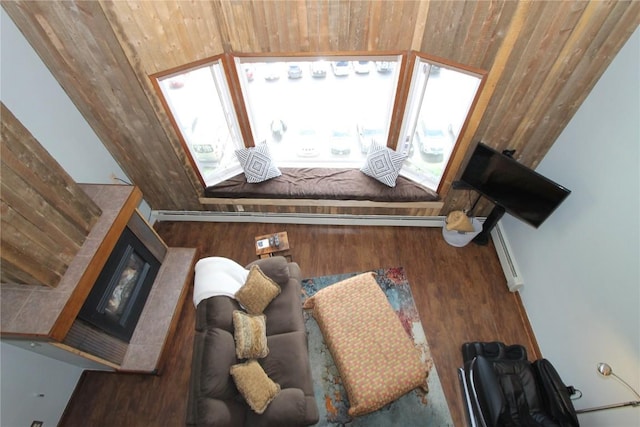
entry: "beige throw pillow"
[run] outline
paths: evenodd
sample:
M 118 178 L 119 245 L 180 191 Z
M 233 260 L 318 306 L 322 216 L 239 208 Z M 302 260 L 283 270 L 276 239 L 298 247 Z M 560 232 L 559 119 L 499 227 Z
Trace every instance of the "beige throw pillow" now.
M 260 315 L 250 315 L 236 309 L 233 313 L 234 334 L 236 353 L 237 358 L 242 359 L 252 359 L 263 358 L 267 356 L 269 352 L 267 344 L 266 329 L 266 317 L 264 314 Z
M 233 365 L 230 369 L 230 373 L 233 378 L 237 388 L 248 404 L 257 414 L 262 414 L 271 402 L 280 391 L 280 385 L 272 381 L 267 375 L 260 364 L 255 360 L 251 360 L 241 364 Z
M 263 273 L 258 265 L 253 265 L 250 270 L 249 274 L 244 285 L 236 292 L 235 297 L 238 302 L 251 314 L 262 314 L 264 310 L 273 299 L 280 294 L 281 290 L 278 284 Z

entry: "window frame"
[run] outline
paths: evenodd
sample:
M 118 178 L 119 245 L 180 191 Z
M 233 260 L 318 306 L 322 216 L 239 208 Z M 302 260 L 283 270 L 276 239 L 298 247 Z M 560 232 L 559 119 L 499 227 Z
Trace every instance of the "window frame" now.
M 459 149 L 461 141 L 470 139 L 466 132 L 483 90 L 487 73 L 483 70 L 454 62 L 417 51 L 388 51 L 370 52 L 355 51 L 353 52 L 319 52 L 273 53 L 225 53 L 197 61 L 154 74 L 150 77 L 170 122 L 189 161 L 204 188 L 208 186 L 192 154 L 159 84 L 159 80 L 181 74 L 217 61 L 221 64 L 232 106 L 241 145 L 247 148 L 254 147 L 255 142 L 248 105 L 244 95 L 237 64 L 244 59 L 251 58 L 253 62 L 281 62 L 278 60 L 291 61 L 301 57 L 307 60 L 314 58 L 323 59 L 327 61 L 344 60 L 352 61 L 367 58 L 393 57 L 398 59 L 399 70 L 395 92 L 387 128 L 387 147 L 394 150 L 402 147 L 401 139 L 405 126 L 405 116 L 409 101 L 415 63 L 422 60 L 434 65 L 470 75 L 479 79 L 479 83 L 477 89 L 456 139 L 435 192 L 439 193 L 450 172 L 451 164 Z M 234 174 L 241 173 L 242 169 L 238 167 Z M 409 178 L 418 181 L 414 177 Z
M 470 104 L 464 120 L 456 137 L 450 154 L 446 163 L 437 187 L 434 191 L 439 195 L 446 181 L 450 181 L 449 176 L 451 172 L 452 162 L 460 149 L 463 141 L 469 141 L 473 135 L 467 135 L 467 130 L 469 126 L 471 119 L 474 115 L 486 81 L 487 72 L 481 69 L 452 61 L 432 55 L 416 51 L 411 51 L 409 55 L 405 96 L 403 108 L 405 112 L 408 105 L 412 90 L 413 72 L 416 68 L 415 65 L 419 60 L 425 61 L 432 65 L 453 70 L 457 72 L 478 78 L 478 86 Z M 397 142 L 400 142 L 401 136 L 405 134 L 405 115 L 398 117 L 398 131 Z M 425 179 L 421 179 L 411 172 L 408 172 L 404 167 L 400 174 L 424 186 Z M 414 133 L 418 123 L 418 117 L 413 128 Z

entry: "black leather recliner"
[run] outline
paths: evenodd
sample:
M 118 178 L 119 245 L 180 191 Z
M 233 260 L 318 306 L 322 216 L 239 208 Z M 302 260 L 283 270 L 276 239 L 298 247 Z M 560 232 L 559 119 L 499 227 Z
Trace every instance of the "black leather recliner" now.
M 562 381 L 552 364 L 546 359 L 529 362 L 525 348 L 520 345 L 508 345 L 498 342 L 471 342 L 463 344 L 462 349 L 464 367 L 459 369 L 459 374 L 463 391 L 463 396 L 467 404 L 469 424 L 473 427 L 513 427 L 517 426 L 536 427 L 578 427 L 579 423 L 570 397 L 574 392 L 573 387 L 567 387 Z

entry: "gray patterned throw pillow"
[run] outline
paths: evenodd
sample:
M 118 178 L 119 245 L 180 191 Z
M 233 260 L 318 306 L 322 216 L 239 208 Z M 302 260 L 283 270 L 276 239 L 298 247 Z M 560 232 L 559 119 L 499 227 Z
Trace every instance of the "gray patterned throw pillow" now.
M 272 178 L 280 176 L 281 172 L 274 163 L 270 155 L 268 148 L 266 144 L 257 145 L 259 146 L 236 150 L 235 153 L 244 171 L 248 183 L 257 183 L 265 181 Z
M 377 180 L 390 187 L 395 187 L 397 178 L 406 156 L 379 144 L 375 141 L 372 141 L 367 157 L 365 165 L 360 169 L 363 173 Z

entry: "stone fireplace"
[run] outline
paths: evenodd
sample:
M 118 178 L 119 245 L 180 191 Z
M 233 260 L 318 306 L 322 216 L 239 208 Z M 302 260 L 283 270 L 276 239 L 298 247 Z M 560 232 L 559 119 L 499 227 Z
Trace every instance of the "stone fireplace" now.
M 168 247 L 136 209 L 143 196 L 137 187 L 118 185 L 78 184 L 102 210 L 100 217 L 64 274 L 57 287 L 29 286 L 7 283 L 2 283 L 1 338 L 17 345 L 75 365 L 125 372 L 156 373 L 161 369 L 164 350 L 175 329 L 193 277 L 196 249 Z

